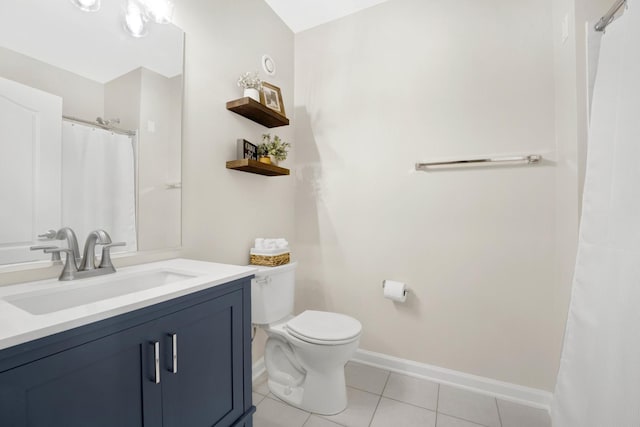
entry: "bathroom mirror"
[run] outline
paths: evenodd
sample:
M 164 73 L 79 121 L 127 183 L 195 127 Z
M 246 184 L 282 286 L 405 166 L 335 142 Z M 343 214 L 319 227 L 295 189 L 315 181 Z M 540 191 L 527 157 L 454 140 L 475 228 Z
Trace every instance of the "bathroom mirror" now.
M 65 242 L 55 239 L 53 231 L 69 225 L 76 231 L 81 249 L 88 232 L 100 228 L 110 232 L 113 241 L 125 241 L 127 245 L 120 250 L 129 253 L 177 248 L 181 245 L 181 134 L 184 33 L 172 24 L 147 23 L 147 36 L 135 38 L 124 29 L 124 0 L 102 1 L 99 11 L 85 13 L 69 0 L 21 0 L 4 3 L 0 17 L 0 233 L 0 265 L 50 260 L 50 255 L 28 249 L 35 245 L 65 247 Z

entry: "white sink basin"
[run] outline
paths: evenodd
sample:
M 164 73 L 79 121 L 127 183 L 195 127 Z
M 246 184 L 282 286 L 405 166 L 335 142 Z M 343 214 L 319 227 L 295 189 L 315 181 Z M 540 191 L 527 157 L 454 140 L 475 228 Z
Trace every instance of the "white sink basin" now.
M 76 281 L 67 282 L 53 289 L 47 289 L 8 296 L 3 299 L 14 306 L 35 315 L 42 315 L 101 301 L 190 279 L 198 276 L 185 273 L 161 269 L 123 275 L 112 275 L 91 279 L 83 279 Z
M 178 258 L 119 268 L 117 273 L 65 282 L 52 279 L 28 282 L 0 287 L 0 350 L 130 312 L 252 276 L 257 270 L 252 267 L 230 265 Z

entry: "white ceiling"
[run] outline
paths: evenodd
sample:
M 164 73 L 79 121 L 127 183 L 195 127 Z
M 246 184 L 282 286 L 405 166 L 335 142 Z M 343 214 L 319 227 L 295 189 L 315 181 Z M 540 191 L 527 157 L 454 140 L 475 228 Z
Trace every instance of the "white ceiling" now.
M 265 0 L 271 7 L 291 29 L 295 33 L 297 33 L 311 28 L 340 18 L 389 0 Z
M 101 83 L 107 82 L 142 66 L 170 78 L 182 73 L 183 37 L 180 29 L 172 25 L 150 24 L 148 36 L 140 39 L 133 38 L 124 31 L 122 21 L 124 0 L 107 0 L 101 2 L 102 6 L 99 11 L 90 13 L 81 11 L 68 0 L 23 0 L 15 1 L 3 0 L 0 16 L 0 46 L 4 47 Z

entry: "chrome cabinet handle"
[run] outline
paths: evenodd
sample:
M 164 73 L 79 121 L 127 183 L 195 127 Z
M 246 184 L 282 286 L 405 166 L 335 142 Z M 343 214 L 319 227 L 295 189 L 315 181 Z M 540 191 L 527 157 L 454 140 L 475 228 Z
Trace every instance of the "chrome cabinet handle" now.
M 152 344 L 154 348 L 154 361 L 155 373 L 154 380 L 155 384 L 160 384 L 160 343 L 157 341 L 152 343 Z
M 177 334 L 173 333 L 168 335 L 171 337 L 172 343 L 172 367 L 171 371 L 174 375 L 178 373 L 178 351 Z

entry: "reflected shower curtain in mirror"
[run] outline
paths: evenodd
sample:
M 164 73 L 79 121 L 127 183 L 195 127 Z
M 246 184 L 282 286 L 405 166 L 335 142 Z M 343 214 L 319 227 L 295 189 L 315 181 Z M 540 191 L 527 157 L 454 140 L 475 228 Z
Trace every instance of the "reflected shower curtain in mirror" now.
M 593 100 L 582 216 L 577 258 L 565 339 L 552 411 L 553 427 L 640 427 L 640 0 L 629 0 L 629 7 L 623 16 L 609 26 L 603 36 Z
M 136 230 L 135 175 L 135 163 L 132 137 L 64 121 L 62 133 L 62 226 L 69 226 L 76 231 L 80 245 L 84 245 L 84 240 L 90 231 L 97 229 L 104 229 L 110 234 L 114 242 L 124 241 L 128 246 L 121 248 L 112 248 L 121 251 L 137 251 Z

